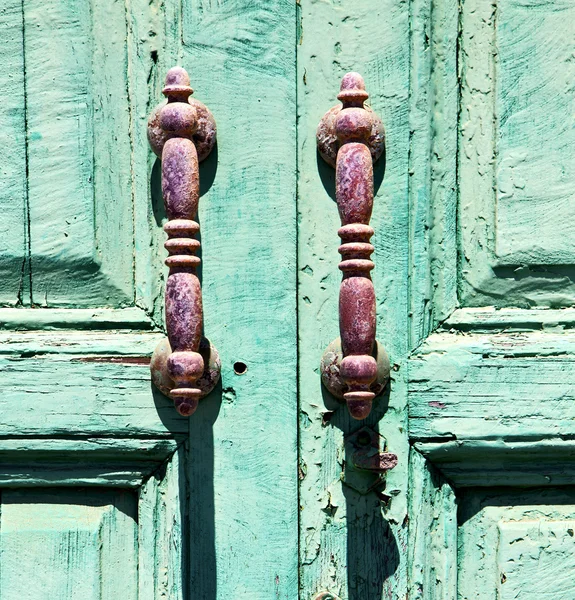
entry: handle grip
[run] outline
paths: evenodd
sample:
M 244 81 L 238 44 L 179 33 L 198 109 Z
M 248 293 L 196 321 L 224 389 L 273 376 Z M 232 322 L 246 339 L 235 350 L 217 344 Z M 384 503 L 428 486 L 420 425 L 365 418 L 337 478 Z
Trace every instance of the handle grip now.
M 174 67 L 167 72 L 163 93 L 168 99 L 154 110 L 148 122 L 148 138 L 153 151 L 162 159 L 162 190 L 168 222 L 163 227 L 168 236 L 165 246 L 169 254 L 165 262 L 169 269 L 166 286 L 165 313 L 169 352 L 165 347 L 165 342 L 157 348 L 151 364 L 153 377 L 157 387 L 168 392 L 180 414 L 188 417 L 196 410 L 199 400 L 213 389 L 219 378 L 219 360 L 212 346 L 207 365 L 200 347 L 203 330 L 203 314 L 201 285 L 197 273 L 201 261 L 198 255 L 201 242 L 195 238 L 200 229 L 197 219 L 199 200 L 199 161 L 206 158 L 215 143 L 216 128 L 213 117 L 206 107 L 190 97 L 193 92 L 187 72 L 182 67 Z
M 375 266 L 371 259 L 374 248 L 370 241 L 374 231 L 370 225 L 374 196 L 373 164 L 383 153 L 385 145 L 383 125 L 378 117 L 363 103 L 368 97 L 363 79 L 359 74 L 351 72 L 343 77 L 338 98 L 342 103 L 328 111 L 318 126 L 317 135 L 318 149 L 325 161 L 336 169 L 336 198 L 342 227 L 337 231 L 342 243 L 339 249 L 342 260 L 339 265 L 342 275 L 339 298 L 339 317 L 340 339 L 331 344 L 322 358 L 321 372 L 323 382 L 334 395 L 346 401 L 351 416 L 356 419 L 364 419 L 369 415 L 374 397 L 383 390 L 389 377 L 389 361 L 384 350 L 376 341 L 376 296 L 370 273 Z

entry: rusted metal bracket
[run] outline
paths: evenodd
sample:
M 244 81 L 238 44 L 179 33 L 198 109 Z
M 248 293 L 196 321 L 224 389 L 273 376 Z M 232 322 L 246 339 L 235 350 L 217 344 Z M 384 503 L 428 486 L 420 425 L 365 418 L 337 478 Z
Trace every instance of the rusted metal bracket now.
M 220 375 L 220 362 L 216 349 L 202 338 L 203 322 L 202 295 L 198 274 L 200 241 L 195 238 L 200 228 L 196 220 L 199 201 L 199 162 L 208 156 L 216 142 L 216 125 L 212 114 L 203 104 L 190 97 L 193 92 L 187 72 L 182 67 L 174 67 L 168 71 L 163 92 L 167 99 L 155 108 L 148 121 L 148 140 L 154 152 L 162 160 L 162 190 L 168 221 L 163 228 L 169 236 L 165 246 L 169 254 L 165 264 L 169 267 L 165 301 L 166 326 L 168 338 L 157 347 L 151 361 L 152 380 L 157 387 L 172 398 L 179 413 L 187 417 L 196 410 L 200 398 L 208 394 L 218 382 Z
M 373 398 L 383 390 L 389 380 L 389 360 L 383 347 L 376 342 L 376 305 L 375 292 L 370 273 L 375 266 L 370 257 L 375 249 L 369 240 L 375 231 L 369 226 L 374 196 L 373 163 L 384 153 L 385 137 L 383 123 L 364 102 L 369 98 L 363 79 L 358 73 L 350 72 L 343 77 L 338 98 L 343 104 L 334 107 L 325 114 L 318 127 L 317 138 L 319 152 L 326 162 L 336 168 L 336 198 L 342 226 L 338 232 L 343 244 L 338 248 L 342 258 L 339 267 L 343 274 L 340 288 L 339 307 L 340 340 L 333 341 L 324 354 L 321 365 L 322 381 L 333 395 L 346 401 L 351 417 L 360 420 L 366 418 L 371 411 Z
M 377 432 L 368 427 L 364 427 L 345 439 L 345 452 L 346 460 L 343 475 L 343 481 L 347 486 L 364 495 L 381 486 L 384 481 L 386 472 L 394 468 L 397 464 L 398 460 L 396 455 L 386 451 L 387 445 L 386 439 Z

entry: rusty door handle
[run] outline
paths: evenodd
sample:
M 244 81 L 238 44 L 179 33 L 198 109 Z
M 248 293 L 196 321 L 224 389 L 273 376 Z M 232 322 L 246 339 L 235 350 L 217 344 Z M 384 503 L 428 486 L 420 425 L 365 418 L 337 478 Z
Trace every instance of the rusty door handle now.
M 199 201 L 199 163 L 209 155 L 216 141 L 216 125 L 212 114 L 202 103 L 190 97 L 193 92 L 187 72 L 182 67 L 174 67 L 168 71 L 163 92 L 167 99 L 155 108 L 148 121 L 148 140 L 153 150 L 162 162 L 162 191 L 168 220 L 164 227 L 168 237 L 165 246 L 169 254 L 165 262 L 169 269 L 166 286 L 165 311 L 167 338 L 155 350 L 151 363 L 152 380 L 157 387 L 172 398 L 178 413 L 188 417 L 196 410 L 200 398 L 208 394 L 216 385 L 220 376 L 220 360 L 214 347 L 203 337 L 203 320 L 202 293 L 197 271 L 201 261 L 197 254 L 200 249 L 200 241 L 195 238 L 200 228 L 196 220 Z
M 339 265 L 342 275 L 339 302 L 339 318 L 340 338 L 330 344 L 323 355 L 321 365 L 322 381 L 333 395 L 346 401 L 351 417 L 362 420 L 369 415 L 374 397 L 383 390 L 389 378 L 389 360 L 384 349 L 376 340 L 376 304 L 375 291 L 369 272 L 375 267 L 370 257 L 374 250 L 370 240 L 374 232 L 370 225 L 374 194 L 373 164 L 382 154 L 385 148 L 385 136 L 382 122 L 364 102 L 369 97 L 362 77 L 357 73 L 350 72 L 343 77 L 338 98 L 342 103 L 329 110 L 322 119 L 317 130 L 318 150 L 325 161 L 336 169 L 336 199 L 342 226 L 338 232 L 342 242 L 339 249 L 342 259 Z

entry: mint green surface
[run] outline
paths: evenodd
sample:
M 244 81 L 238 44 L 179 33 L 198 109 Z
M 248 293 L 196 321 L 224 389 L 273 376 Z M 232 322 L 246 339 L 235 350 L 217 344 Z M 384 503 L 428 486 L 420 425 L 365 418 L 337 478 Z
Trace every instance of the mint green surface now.
M 568 0 L 354 0 L 150 0 L 4 0 L 0 12 L 0 380 L 0 598 L 34 600 L 160 600 L 312 600 L 326 590 L 345 600 L 572 599 L 575 457 L 575 349 L 573 191 L 573 5 Z M 323 113 L 335 103 L 340 79 L 348 70 L 360 71 L 387 132 L 386 164 L 376 164 L 376 195 L 373 214 L 378 337 L 392 358 L 392 381 L 368 421 L 400 458 L 381 495 L 361 496 L 343 484 L 344 438 L 361 426 L 321 387 L 318 370 L 321 353 L 338 334 L 338 215 L 334 199 L 334 172 L 316 155 L 315 130 Z M 152 388 L 146 361 L 163 335 L 164 237 L 159 164 L 146 142 L 146 116 L 160 99 L 164 73 L 176 63 L 189 70 L 196 97 L 211 108 L 218 126 L 218 146 L 201 167 L 202 278 L 206 333 L 222 357 L 222 382 L 189 420 L 179 417 L 170 401 Z M 233 372 L 236 361 L 248 366 L 243 376 Z

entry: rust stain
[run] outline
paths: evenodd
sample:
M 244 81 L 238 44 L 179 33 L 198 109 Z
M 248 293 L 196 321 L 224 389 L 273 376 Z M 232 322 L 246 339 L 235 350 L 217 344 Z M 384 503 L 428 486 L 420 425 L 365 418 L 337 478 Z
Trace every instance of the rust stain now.
M 428 402 L 428 404 L 430 407 L 442 409 L 446 408 L 446 404 L 439 401 L 432 401 Z
M 102 355 L 100 356 L 87 356 L 74 359 L 76 361 L 90 363 L 111 363 L 131 365 L 149 365 L 151 360 L 149 356 L 110 356 Z

